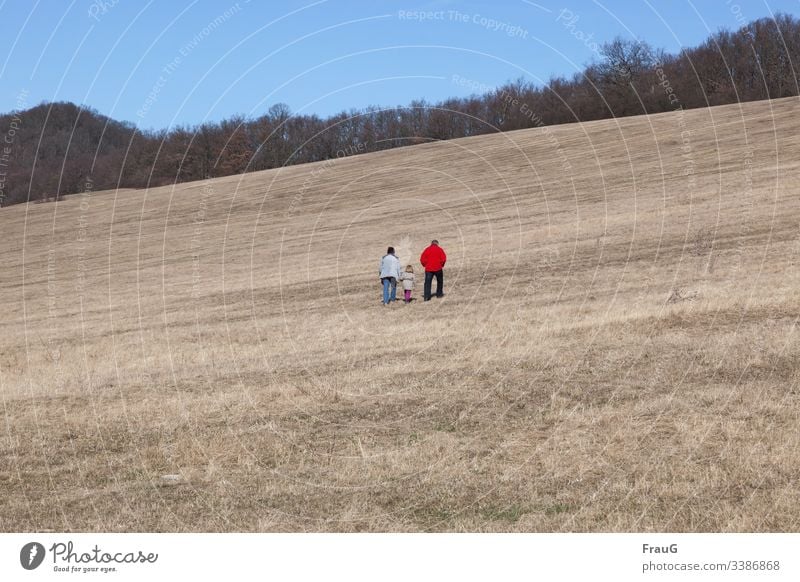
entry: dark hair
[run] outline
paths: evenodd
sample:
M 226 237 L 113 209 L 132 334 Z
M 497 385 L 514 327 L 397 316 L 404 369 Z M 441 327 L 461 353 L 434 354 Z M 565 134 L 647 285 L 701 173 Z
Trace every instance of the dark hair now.
M 439 244 L 438 240 L 434 239 L 431 242 L 432 244 L 437 245 Z
M 394 247 L 390 246 L 389 246 L 387 250 L 387 254 L 392 254 L 392 256 L 395 252 L 395 251 Z

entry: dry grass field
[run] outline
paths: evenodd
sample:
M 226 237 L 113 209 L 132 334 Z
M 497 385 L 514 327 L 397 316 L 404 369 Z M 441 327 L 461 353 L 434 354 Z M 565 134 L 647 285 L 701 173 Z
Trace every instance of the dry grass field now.
M 146 191 L 90 192 L 57 202 L 2 209 L 0 380 L 3 425 L 0 434 L 0 531 L 797 531 L 800 518 L 800 392 L 798 382 L 800 101 L 788 99 L 481 136 Z M 448 251 L 444 299 L 382 307 L 377 269 L 386 245 L 395 245 L 403 261 L 415 261 L 432 237 Z

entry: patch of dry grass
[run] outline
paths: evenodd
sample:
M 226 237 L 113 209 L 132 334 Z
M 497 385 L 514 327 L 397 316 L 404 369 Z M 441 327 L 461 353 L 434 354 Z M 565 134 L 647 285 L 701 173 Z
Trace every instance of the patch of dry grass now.
M 795 531 L 800 513 L 798 445 L 797 242 L 798 102 L 787 100 L 550 128 L 554 140 L 534 130 L 426 145 L 312 165 L 139 192 L 95 193 L 48 204 L 2 210 L 0 377 L 4 424 L 0 441 L 1 530 L 226 531 Z M 441 240 L 449 254 L 445 300 L 381 308 L 376 267 L 387 244 L 414 259 L 433 236 Z

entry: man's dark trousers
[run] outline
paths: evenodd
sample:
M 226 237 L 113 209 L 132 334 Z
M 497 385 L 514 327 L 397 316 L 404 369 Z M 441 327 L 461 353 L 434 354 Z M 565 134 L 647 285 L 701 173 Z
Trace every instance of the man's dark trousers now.
M 436 297 L 443 297 L 443 269 L 435 272 L 426 271 L 424 284 L 423 299 L 426 301 L 431 298 L 431 287 L 433 278 L 436 277 L 437 285 Z

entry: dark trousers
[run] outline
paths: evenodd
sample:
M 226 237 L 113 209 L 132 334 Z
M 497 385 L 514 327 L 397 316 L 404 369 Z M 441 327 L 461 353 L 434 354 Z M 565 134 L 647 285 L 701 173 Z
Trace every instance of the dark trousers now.
M 440 271 L 432 272 L 426 271 L 424 284 L 423 299 L 428 301 L 431 297 L 431 291 L 432 281 L 435 276 L 437 283 L 436 297 L 443 297 L 443 270 L 438 270 Z

